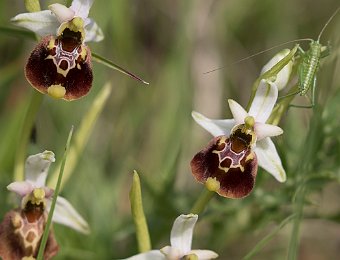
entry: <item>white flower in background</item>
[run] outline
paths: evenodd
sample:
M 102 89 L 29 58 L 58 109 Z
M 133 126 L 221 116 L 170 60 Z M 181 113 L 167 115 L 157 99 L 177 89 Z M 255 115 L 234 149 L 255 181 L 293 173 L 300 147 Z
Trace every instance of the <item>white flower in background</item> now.
M 7 186 L 8 190 L 15 192 L 21 197 L 21 208 L 24 210 L 28 203 L 36 205 L 40 205 L 42 202 L 43 208 L 48 214 L 50 208 L 53 194 L 53 190 L 45 186 L 46 179 L 48 172 L 51 163 L 55 161 L 54 153 L 50 151 L 43 151 L 45 152 L 29 156 L 26 161 L 25 168 L 25 181 L 13 182 Z M 85 233 L 89 233 L 89 227 L 87 223 L 66 199 L 60 196 L 58 196 L 52 220 L 57 223 L 63 224 L 80 232 Z
M 192 240 L 193 230 L 198 218 L 198 215 L 192 214 L 186 215 L 181 215 L 177 217 L 174 223 L 171 231 L 170 242 L 171 246 L 167 246 L 159 250 L 154 250 L 136 255 L 126 259 L 133 260 L 164 260 L 168 259 L 172 260 L 189 259 L 213 259 L 219 257 L 215 252 L 208 250 L 192 250 L 191 247 Z
M 278 126 L 267 124 L 265 123 L 269 117 L 276 102 L 278 94 L 278 89 L 275 83 L 269 80 L 261 80 L 254 99 L 248 112 L 244 109 L 236 102 L 230 99 L 228 100 L 230 109 L 234 118 L 232 119 L 212 120 L 194 111 L 191 113 L 196 122 L 208 131 L 215 137 L 220 136 L 229 136 L 233 128 L 238 125 L 245 124 L 245 119 L 253 118 L 254 122 L 254 131 L 257 139 L 254 147 L 254 151 L 257 157 L 258 165 L 274 176 L 278 181 L 283 182 L 286 180 L 286 174 L 274 144 L 270 138 L 271 137 L 279 135 L 283 133 L 283 130 Z
M 74 19 L 78 20 L 77 25 L 84 28 L 85 37 L 83 37 L 83 41 L 87 42 L 92 41 L 96 42 L 101 41 L 104 37 L 102 31 L 96 23 L 96 22 L 89 18 L 88 19 L 89 12 L 93 2 L 93 0 L 74 0 L 69 8 L 63 5 L 57 3 L 49 6 L 49 10 L 45 10 L 37 12 L 19 14 L 10 20 L 17 26 L 23 27 L 32 31 L 41 36 L 51 35 L 55 35 L 59 36 L 65 28 L 66 24 Z M 82 23 L 78 21 L 82 21 Z

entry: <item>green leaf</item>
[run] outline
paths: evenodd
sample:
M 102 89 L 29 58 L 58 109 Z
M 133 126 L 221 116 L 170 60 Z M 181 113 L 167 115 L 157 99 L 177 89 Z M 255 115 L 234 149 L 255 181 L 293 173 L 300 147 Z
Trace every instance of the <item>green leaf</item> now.
M 110 68 L 118 71 L 133 78 L 134 79 L 142 82 L 143 83 L 148 85 L 149 83 L 145 81 L 139 77 L 135 75 L 123 68 L 115 64 L 109 60 L 93 52 L 92 51 L 92 56 L 94 60 L 95 61 L 104 65 Z

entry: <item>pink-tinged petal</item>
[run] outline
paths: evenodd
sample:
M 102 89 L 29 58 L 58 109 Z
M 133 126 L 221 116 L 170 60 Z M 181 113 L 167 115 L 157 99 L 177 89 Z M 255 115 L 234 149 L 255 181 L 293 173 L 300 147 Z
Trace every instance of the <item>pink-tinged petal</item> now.
M 181 258 L 185 256 L 184 255 L 180 250 L 180 249 L 173 247 L 170 246 L 166 246 L 161 249 L 160 248 L 160 252 L 164 255 L 167 260 L 174 259 L 183 259 Z
M 25 179 L 36 187 L 44 187 L 45 185 L 47 174 L 51 163 L 55 161 L 54 153 L 50 151 L 43 151 L 45 152 L 34 155 L 29 156 L 26 161 L 25 166 Z
M 231 139 L 224 136 L 220 136 L 213 139 L 208 145 L 208 146 L 195 155 L 191 162 L 191 167 L 192 173 L 197 181 L 204 184 L 209 178 L 213 178 L 220 183 L 220 187 L 216 192 L 223 197 L 232 198 L 242 198 L 248 195 L 252 190 L 254 186 L 257 173 L 257 159 L 255 154 L 251 148 L 251 144 L 252 136 L 247 137 L 245 133 L 244 136 L 236 136 Z M 250 141 L 245 144 L 245 140 Z
M 214 259 L 218 257 L 218 254 L 213 251 L 209 250 L 191 250 L 189 254 L 195 254 L 198 258 L 199 259 L 203 259 L 201 260 L 208 259 Z
M 126 260 L 164 260 L 168 259 L 159 251 L 161 250 L 152 250 L 144 253 L 138 254 L 134 256 L 124 259 Z
M 282 134 L 283 132 L 283 131 L 280 127 L 273 125 L 261 123 L 255 123 L 254 129 L 257 137 L 257 141 L 264 139 L 262 138 L 277 136 Z
M 235 101 L 231 99 L 228 99 L 229 106 L 234 119 L 235 119 L 235 124 L 242 124 L 244 123 L 244 119 L 248 116 L 248 114 L 244 108 Z
M 249 115 L 254 117 L 256 122 L 258 122 L 265 123 L 266 121 L 269 117 L 277 100 L 278 94 L 278 89 L 276 85 L 272 82 L 268 80 L 261 80 L 254 98 L 249 111 Z
M 85 42 L 90 42 L 90 41 L 94 42 L 98 42 L 104 39 L 104 35 L 100 27 L 91 19 L 87 18 L 86 22 L 88 22 L 85 27 Z
M 53 195 L 54 194 L 54 190 L 48 187 L 43 187 L 45 193 L 45 197 L 46 199 L 50 199 Z
M 60 23 L 66 22 L 71 20 L 74 18 L 75 14 L 75 12 L 69 8 L 61 4 L 57 3 L 53 4 L 52 4 L 48 7 L 57 18 Z
M 198 215 L 194 214 L 183 215 L 183 214 L 178 217 L 175 220 L 171 231 L 171 235 L 170 239 L 171 245 L 172 248 L 176 248 L 180 253 L 183 256 L 187 254 L 191 249 L 193 230 L 198 218 Z
M 257 145 L 255 149 L 255 152 L 258 158 L 258 162 L 260 167 L 264 169 L 272 175 L 280 182 L 285 182 L 286 180 L 286 174 L 281 162 L 281 160 L 278 154 L 274 144 L 271 139 L 268 137 L 262 140 L 258 142 L 257 141 Z
M 88 17 L 89 13 L 89 11 L 93 3 L 93 0 L 73 0 L 72 5 L 71 3 L 70 9 L 74 11 L 75 12 L 75 16 L 78 16 L 84 19 L 85 19 Z
M 57 223 L 62 224 L 69 227 L 74 229 L 82 233 L 86 234 L 90 233 L 90 229 L 87 222 L 82 218 L 82 217 L 66 199 L 62 197 L 58 196 L 56 205 L 52 220 Z M 47 199 L 47 209 L 49 212 L 51 201 Z
M 56 17 L 48 10 L 44 10 L 44 11 L 29 13 L 25 13 L 19 14 L 11 19 L 11 22 L 20 27 L 22 27 L 30 30 L 41 36 L 52 35 L 56 35 L 57 29 L 58 28 L 60 23 L 58 21 Z
M 278 88 L 278 90 L 282 90 L 287 84 L 292 70 L 293 65 L 293 61 L 292 60 L 278 73 L 274 82 Z M 288 49 L 284 49 L 278 53 L 263 67 L 261 71 L 261 75 L 268 71 L 269 70 L 281 60 L 289 54 L 290 50 Z
M 31 193 L 32 192 L 34 188 L 32 184 L 28 182 L 24 181 L 20 182 L 14 182 L 8 185 L 7 188 L 8 190 L 16 193 L 22 197 L 26 196 L 26 195 Z
M 216 120 L 210 119 L 201 114 L 197 112 L 193 111 L 192 116 L 196 122 L 214 136 L 227 135 L 229 135 L 231 130 L 234 126 L 235 125 L 235 121 L 234 119 Z

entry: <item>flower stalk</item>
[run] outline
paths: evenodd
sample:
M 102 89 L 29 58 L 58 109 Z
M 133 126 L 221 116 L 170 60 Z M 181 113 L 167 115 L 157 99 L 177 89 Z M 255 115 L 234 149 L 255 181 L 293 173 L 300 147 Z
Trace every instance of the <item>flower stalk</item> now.
M 215 191 L 212 191 L 207 188 L 204 188 L 201 193 L 200 195 L 194 204 L 194 205 L 190 211 L 192 214 L 196 214 L 198 215 L 204 212 L 205 209 L 208 204 L 213 197 L 214 197 Z

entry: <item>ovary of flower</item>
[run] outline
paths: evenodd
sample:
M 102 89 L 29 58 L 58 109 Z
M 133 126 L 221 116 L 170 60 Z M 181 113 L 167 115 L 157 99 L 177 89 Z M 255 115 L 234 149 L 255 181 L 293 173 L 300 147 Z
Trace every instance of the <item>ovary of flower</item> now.
M 7 189 L 18 194 L 21 200 L 21 208 L 24 209 L 28 202 L 38 205 L 43 202 L 44 209 L 49 212 L 52 196 L 54 191 L 48 187 L 45 186 L 47 174 L 51 163 L 55 161 L 54 153 L 50 151 L 43 151 L 45 152 L 29 156 L 26 161 L 25 166 L 25 181 L 15 182 L 8 185 Z M 83 233 L 89 233 L 89 227 L 87 223 L 74 208 L 65 198 L 58 196 L 55 210 L 53 216 L 53 221 L 65 225 Z
M 177 217 L 174 223 L 171 231 L 170 242 L 171 245 L 164 247 L 160 250 L 154 250 L 136 255 L 126 259 L 133 260 L 144 260 L 148 259 L 157 260 L 179 260 L 187 257 L 190 259 L 213 259 L 219 257 L 216 253 L 210 250 L 192 250 L 191 247 L 192 240 L 193 230 L 198 218 L 198 215 L 192 214 L 186 215 L 181 215 Z
M 286 174 L 274 144 L 270 138 L 271 137 L 279 135 L 283 133 L 283 130 L 277 126 L 264 123 L 269 118 L 278 96 L 278 89 L 275 83 L 269 80 L 261 80 L 254 99 L 248 112 L 239 105 L 236 101 L 229 99 L 228 101 L 231 112 L 233 116 L 233 119 L 212 120 L 196 112 L 192 112 L 192 115 L 196 122 L 208 131 L 215 137 L 223 135 L 229 136 L 233 128 L 238 125 L 245 124 L 245 120 L 254 120 L 254 131 L 257 139 L 254 145 L 254 150 L 257 156 L 259 166 L 261 167 L 274 176 L 278 181 L 283 182 L 286 180 Z

